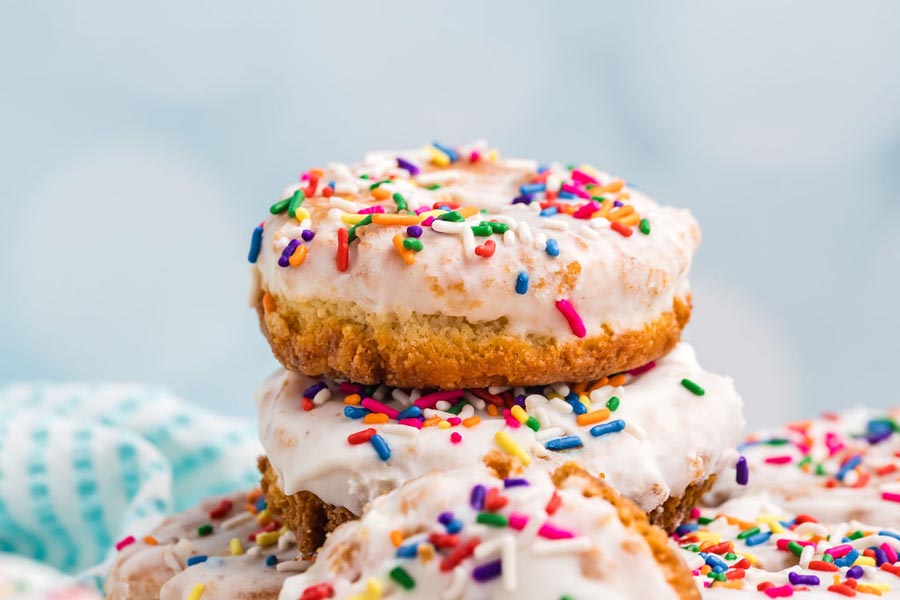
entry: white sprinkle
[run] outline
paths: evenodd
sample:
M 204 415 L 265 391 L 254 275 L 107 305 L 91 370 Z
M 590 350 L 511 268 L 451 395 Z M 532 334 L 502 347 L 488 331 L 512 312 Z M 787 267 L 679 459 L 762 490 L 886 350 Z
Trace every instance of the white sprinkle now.
M 597 404 L 604 403 L 609 400 L 611 396 L 609 392 L 609 386 L 604 386 L 594 390 L 590 392 L 589 397 L 592 404 Z
M 435 403 L 435 409 L 442 411 L 447 411 L 452 407 L 452 403 L 446 400 L 440 400 Z
M 581 225 L 578 230 L 578 232 L 588 239 L 595 240 L 599 238 L 599 234 L 593 229 L 587 225 Z
M 289 244 L 290 240 L 287 236 L 281 236 L 274 240 L 274 246 L 276 250 L 281 251 Z
M 277 545 L 279 551 L 284 551 L 291 545 L 296 542 L 296 538 L 294 532 L 287 529 L 283 534 L 279 536 L 278 540 Z
M 808 545 L 803 547 L 801 554 L 799 558 L 799 566 L 803 569 L 808 569 L 810 560 L 812 560 L 815 553 L 815 547 Z
M 466 568 L 462 566 L 457 566 L 454 570 L 450 585 L 444 592 L 442 597 L 446 600 L 456 600 L 461 597 L 468 579 L 468 572 Z
M 526 409 L 529 413 L 539 407 L 544 406 L 548 403 L 548 399 L 544 396 L 537 394 L 531 394 L 526 397 L 525 400 Z
M 332 208 L 328 211 L 327 216 L 328 220 L 333 222 L 342 223 L 341 216 L 347 212 L 337 208 Z
M 331 391 L 327 388 L 323 388 L 323 389 L 316 393 L 313 399 L 313 404 L 316 406 L 321 406 L 330 399 L 332 395 Z
M 476 560 L 482 560 L 493 557 L 501 553 L 502 547 L 504 539 L 501 537 L 486 540 L 475 547 L 473 554 Z
M 230 530 L 255 520 L 255 516 L 249 512 L 242 512 L 222 522 L 221 527 L 226 530 Z
M 329 200 L 329 207 L 339 209 L 346 212 L 357 213 L 363 206 L 340 197 L 332 196 Z
M 353 181 L 347 180 L 349 181 L 336 181 L 334 189 L 334 194 L 349 195 L 355 195 L 359 193 L 359 185 Z
M 810 534 L 819 537 L 827 537 L 829 534 L 828 529 L 824 526 L 818 523 L 808 521 L 796 526 L 794 532 L 800 534 Z
M 550 427 L 552 424 L 549 414 L 545 406 L 540 406 L 534 411 L 537 419 L 542 427 Z
M 461 174 L 458 170 L 452 169 L 442 169 L 419 174 L 416 179 L 418 183 L 424 186 L 434 183 L 440 183 L 455 179 L 460 179 Z
M 276 565 L 276 570 L 280 572 L 304 572 L 312 563 L 308 561 L 296 559 L 294 560 L 288 560 L 280 562 Z
M 533 456 L 538 457 L 547 457 L 550 453 L 543 444 L 535 441 L 530 444 L 530 452 Z
M 567 414 L 572 413 L 574 409 L 573 408 L 572 404 L 563 400 L 559 398 L 553 398 L 549 400 L 549 405 L 556 410 L 562 413 Z
M 573 553 L 581 553 L 589 550 L 592 546 L 590 539 L 584 536 L 572 538 L 549 541 L 536 541 L 532 548 L 532 552 L 537 556 L 550 556 Z
M 354 179 L 354 176 L 349 167 L 342 163 L 335 163 L 328 163 L 328 169 L 334 176 L 335 181 L 345 181 Z
M 410 403 L 413 403 L 421 397 L 421 390 L 419 389 L 412 389 L 409 396 Z
M 389 434 L 395 434 L 407 437 L 415 437 L 419 435 L 419 430 L 415 427 L 410 426 L 397 423 L 388 423 L 379 426 L 381 432 Z
M 466 404 L 460 411 L 458 417 L 463 420 L 468 418 L 474 415 L 475 409 L 471 404 Z
M 516 590 L 517 586 L 517 569 L 515 540 L 512 536 L 507 534 L 502 538 L 502 578 L 504 590 L 512 592 Z
M 553 191 L 557 192 L 560 190 L 562 183 L 562 178 L 555 174 L 552 174 L 547 177 L 546 182 L 546 189 L 549 191 Z
M 562 231 L 569 231 L 569 224 L 561 219 L 554 218 L 550 218 L 546 218 L 541 222 L 545 229 L 555 230 Z
M 542 209 L 539 202 L 535 201 L 534 201 L 527 205 L 527 210 L 536 215 L 540 213 Z
M 609 223 L 605 218 L 592 218 L 590 221 L 590 225 L 593 229 L 598 230 L 602 230 L 607 228 Z
M 555 383 L 551 385 L 554 392 L 564 397 L 568 395 L 571 391 L 570 387 L 565 383 Z
M 401 388 L 395 388 L 391 391 L 391 395 L 394 400 L 401 403 L 405 407 L 411 405 L 410 396 L 405 393 Z
M 502 241 L 505 246 L 514 246 L 516 243 L 516 233 L 511 229 L 509 229 L 503 233 L 502 237 Z
M 547 440 L 556 438 L 564 436 L 566 432 L 562 427 L 549 427 L 547 428 L 541 428 L 536 434 L 536 439 L 541 442 L 546 442 Z
M 875 534 L 856 539 L 849 542 L 848 543 L 858 550 L 873 546 L 880 546 L 885 543 L 891 546 L 895 551 L 900 549 L 900 541 L 893 537 L 880 535 Z
M 641 441 L 647 440 L 647 433 L 641 426 L 636 424 L 632 421 L 626 421 L 626 426 L 624 432 L 629 434 Z
M 424 409 L 423 414 L 426 418 L 430 418 L 434 416 L 437 416 L 444 420 L 457 417 L 458 416 L 451 413 L 436 409 Z
M 524 395 L 526 391 L 524 387 L 515 387 L 513 391 L 515 397 L 516 396 L 520 396 Z
M 372 395 L 372 398 L 378 401 L 384 400 L 386 396 L 388 391 L 388 387 L 382 383 L 375 391 Z
M 183 570 L 183 566 L 179 564 L 179 562 L 174 553 L 170 550 L 166 550 L 163 556 L 163 560 L 166 565 L 171 570 L 175 572 L 179 572 Z
M 441 233 L 458 234 L 466 230 L 472 231 L 465 222 L 454 222 L 437 219 L 434 219 L 431 226 L 433 230 Z
M 303 229 L 311 229 L 311 219 L 307 218 L 300 222 L 300 228 Z
M 246 551 L 246 554 L 250 556 L 258 556 L 262 553 L 263 549 L 263 548 L 257 545 L 254 545 Z
M 538 162 L 532 159 L 516 158 L 507 158 L 500 161 L 503 165 L 512 169 L 528 171 L 536 171 L 539 166 Z
M 468 257 L 472 257 L 476 256 L 475 253 L 476 244 L 474 234 L 472 231 L 471 227 L 465 226 L 462 232 L 464 253 Z
M 532 244 L 535 249 L 539 251 L 546 251 L 546 244 L 548 237 L 545 233 L 541 232 L 535 236 Z
M 519 237 L 524 244 L 531 244 L 533 239 L 530 228 L 528 224 L 524 222 L 520 222 L 517 232 Z

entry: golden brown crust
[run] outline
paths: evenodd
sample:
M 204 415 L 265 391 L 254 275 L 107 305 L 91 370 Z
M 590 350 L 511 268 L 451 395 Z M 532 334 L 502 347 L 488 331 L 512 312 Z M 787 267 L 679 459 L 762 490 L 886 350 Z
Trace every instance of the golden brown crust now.
M 587 497 L 601 497 L 616 508 L 620 520 L 624 526 L 641 535 L 649 546 L 668 583 L 682 600 L 699 600 L 701 596 L 694 583 L 691 573 L 673 548 L 668 544 L 667 535 L 662 529 L 651 524 L 646 514 L 632 502 L 621 496 L 601 480 L 592 476 L 575 462 L 569 462 L 558 468 L 551 476 L 556 487 L 562 487 L 568 479 L 574 477 L 583 482 L 583 494 Z
M 672 309 L 638 330 L 614 333 L 606 327 L 601 335 L 559 344 L 553 338 L 534 336 L 522 337 L 505 334 L 503 320 L 484 323 L 471 323 L 461 317 L 417 315 L 402 319 L 394 315 L 373 315 L 360 310 L 351 302 L 289 302 L 261 291 L 257 305 L 261 327 L 278 359 L 285 367 L 308 375 L 346 378 L 365 384 L 384 383 L 397 387 L 432 387 L 450 389 L 499 385 L 540 385 L 558 381 L 586 381 L 638 367 L 667 353 L 678 341 L 691 313 L 691 296 L 675 299 Z
M 687 520 L 694 507 L 699 503 L 702 496 L 710 490 L 716 479 L 716 475 L 711 475 L 703 480 L 695 481 L 688 486 L 680 497 L 669 497 L 666 502 L 649 513 L 650 521 L 670 533 Z

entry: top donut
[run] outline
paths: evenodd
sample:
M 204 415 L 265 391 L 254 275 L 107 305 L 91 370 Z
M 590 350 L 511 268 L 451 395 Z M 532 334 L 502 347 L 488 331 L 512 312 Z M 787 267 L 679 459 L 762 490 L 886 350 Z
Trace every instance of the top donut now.
M 687 275 L 701 233 L 689 211 L 661 206 L 623 180 L 585 165 L 542 164 L 531 160 L 501 158 L 482 141 L 456 148 L 435 143 L 420 150 L 370 153 L 357 165 L 330 164 L 324 169 L 309 169 L 272 204 L 269 217 L 254 230 L 250 250 L 254 285 L 251 299 L 276 356 L 285 366 L 311 376 L 327 376 L 402 387 L 450 388 L 540 384 L 594 379 L 641 366 L 666 353 L 678 340 L 692 310 Z

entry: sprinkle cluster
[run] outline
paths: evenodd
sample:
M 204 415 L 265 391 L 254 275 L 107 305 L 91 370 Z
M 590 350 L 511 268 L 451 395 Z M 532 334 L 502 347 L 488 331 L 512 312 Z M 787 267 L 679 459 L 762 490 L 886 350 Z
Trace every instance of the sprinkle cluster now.
M 564 503 L 555 489 L 548 495 L 543 511 L 536 515 L 514 510 L 517 490 L 531 486 L 528 478 L 506 478 L 495 485 L 476 484 L 469 491 L 470 510 L 445 510 L 435 515 L 430 529 L 412 534 L 399 530 L 389 532 L 389 542 L 395 549 L 395 564 L 383 577 L 373 577 L 366 581 L 366 592 L 350 597 L 350 600 L 381 600 L 387 580 L 406 591 L 415 590 L 417 583 L 409 568 L 413 563 L 436 564 L 439 572 L 448 574 L 451 578 L 444 597 L 460 597 L 467 583 L 486 584 L 499 580 L 504 591 L 517 592 L 517 535 L 529 528 L 536 536 L 531 552 L 538 556 L 578 554 L 591 548 L 590 540 L 577 532 L 555 525 L 551 519 Z M 299 600 L 322 600 L 334 597 L 335 591 L 331 583 L 323 582 L 305 588 Z M 571 596 L 563 596 L 561 600 L 571 600 Z
M 336 218 L 342 223 L 334 241 L 336 271 L 351 271 L 350 249 L 367 227 L 390 227 L 398 231 L 391 239 L 395 251 L 405 265 L 415 264 L 417 254 L 426 250 L 428 237 L 434 235 L 451 235 L 459 238 L 466 256 L 488 260 L 496 253 L 499 243 L 506 246 L 532 245 L 552 260 L 560 256 L 560 243 L 551 235 L 555 231 L 567 231 L 575 225 L 580 236 L 593 240 L 600 236 L 599 230 L 605 227 L 626 238 L 632 236 L 635 226 L 644 235 L 650 235 L 650 222 L 635 211 L 624 181 L 617 179 L 602 181 L 600 173 L 591 166 L 539 166 L 521 185 L 516 196 L 510 199 L 511 206 L 533 211 L 551 234 L 532 231 L 526 222 L 518 221 L 507 214 L 492 215 L 476 206 L 460 204 L 455 197 L 442 195 L 440 174 L 446 167 L 498 161 L 498 153 L 477 148 L 459 149 L 434 141 L 427 149 L 430 164 L 422 165 L 407 157 L 396 156 L 396 166 L 376 180 L 367 172 L 355 172 L 343 165 L 333 165 L 328 174 L 333 179 L 325 181 L 325 170 L 312 169 L 302 174 L 299 188 L 269 207 L 271 215 L 287 215 L 289 221 L 273 237 L 278 266 L 295 269 L 304 263 L 316 234 L 310 211 L 304 205 L 305 200 L 321 197 L 317 205 L 329 206 L 329 218 Z M 577 337 L 586 337 L 585 325 L 569 299 L 560 299 L 554 304 Z M 264 225 L 259 224 L 252 233 L 248 260 L 255 264 L 261 251 Z M 529 291 L 529 273 L 523 269 L 510 284 L 520 296 Z
M 821 589 L 850 598 L 861 594 L 879 595 L 892 589 L 883 578 L 900 577 L 900 561 L 897 554 L 900 549 L 900 535 L 896 531 L 883 529 L 849 529 L 848 524 L 826 525 L 809 515 L 800 515 L 787 519 L 771 515 L 760 515 L 752 522 L 708 509 L 695 509 L 691 519 L 676 530 L 673 537 L 684 551 L 697 555 L 704 563 L 693 572 L 699 583 L 706 587 L 722 587 L 734 589 L 754 589 L 771 598 L 789 597 L 804 590 Z M 774 554 L 778 562 L 786 560 L 793 565 L 784 571 L 773 573 L 768 571 L 760 557 L 765 553 Z

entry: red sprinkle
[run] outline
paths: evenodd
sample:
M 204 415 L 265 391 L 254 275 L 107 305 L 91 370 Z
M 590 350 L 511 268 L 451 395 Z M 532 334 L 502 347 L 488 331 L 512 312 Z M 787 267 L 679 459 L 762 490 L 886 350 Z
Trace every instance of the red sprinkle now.
M 367 428 L 367 429 L 357 432 L 350 434 L 347 438 L 348 443 L 352 445 L 357 445 L 366 443 L 370 441 L 373 436 L 378 432 L 373 428 Z
M 492 240 L 487 240 L 482 244 L 475 248 L 475 254 L 484 258 L 490 258 L 494 253 L 496 249 L 496 243 Z
M 312 411 L 315 407 L 315 406 L 311 399 L 304 397 L 301 402 L 302 409 L 307 412 Z
M 828 587 L 827 590 L 836 593 L 849 597 L 853 597 L 856 595 L 856 591 L 851 587 L 844 583 L 840 584 L 835 584 Z
M 625 237 L 629 237 L 633 234 L 633 230 L 629 227 L 624 225 L 618 222 L 613 222 L 610 224 L 610 228 Z
M 219 505 L 214 509 L 209 512 L 210 519 L 221 519 L 228 515 L 232 508 L 234 504 L 228 499 L 222 499 Z
M 881 569 L 893 574 L 896 576 L 900 577 L 900 566 L 891 565 L 887 563 L 882 563 Z
M 336 259 L 338 272 L 347 272 L 349 265 L 349 255 L 348 232 L 345 228 L 342 227 L 338 229 L 337 236 L 338 242 Z
M 474 537 L 466 542 L 457 546 L 455 550 L 440 563 L 440 571 L 444 572 L 451 571 L 463 561 L 473 554 L 475 549 L 481 542 L 480 538 Z
M 136 541 L 134 536 L 129 535 L 116 543 L 115 547 L 117 551 L 121 551 L 124 548 L 132 544 Z
M 299 600 L 323 600 L 334 597 L 334 591 L 332 585 L 326 582 L 307 587 L 302 593 Z
M 545 508 L 545 512 L 549 515 L 553 515 L 558 509 L 561 505 L 561 499 L 555 490 L 552 495 Z
M 459 542 L 459 536 L 456 534 L 452 534 L 432 533 L 429 537 L 429 542 L 437 548 L 449 548 L 457 546 Z
M 839 571 L 839 568 L 833 564 L 833 563 L 821 560 L 812 560 L 809 562 L 808 569 L 813 570 L 831 572 L 835 572 Z
M 499 491 L 496 487 L 492 487 L 486 494 L 484 505 L 485 510 L 491 512 L 495 512 L 501 509 L 507 505 L 509 501 L 507 497 L 500 495 Z

